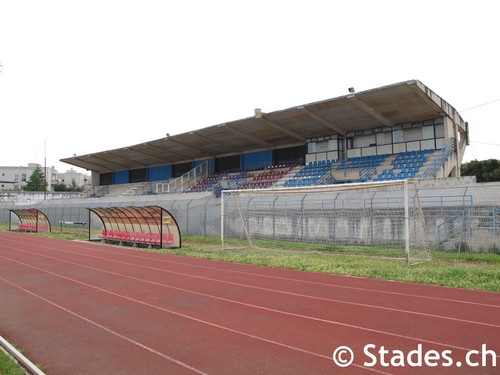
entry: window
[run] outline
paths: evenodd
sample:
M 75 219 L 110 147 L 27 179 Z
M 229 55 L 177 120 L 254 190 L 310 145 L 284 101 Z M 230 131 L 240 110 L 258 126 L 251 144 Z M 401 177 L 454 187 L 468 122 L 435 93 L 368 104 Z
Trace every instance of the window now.
M 338 141 L 337 139 L 333 139 L 328 142 L 328 150 L 333 151 L 337 151 L 338 149 Z
M 373 134 L 371 135 L 367 135 L 356 137 L 354 141 L 355 141 L 355 148 L 369 147 L 370 146 L 375 143 L 375 135 Z
M 353 149 L 354 147 L 354 145 L 353 138 L 348 137 L 347 139 L 346 137 L 346 148 L 349 149 Z
M 329 142 L 327 141 L 322 141 L 317 143 L 316 144 L 316 152 L 325 152 L 329 151 Z
M 436 134 L 436 138 L 443 138 L 444 136 L 444 125 L 436 125 L 435 128 Z
M 401 130 L 396 130 L 394 131 L 393 132 L 393 137 L 394 143 L 396 143 L 403 142 L 404 140 L 403 131 Z
M 386 132 L 382 133 L 377 133 L 376 136 L 376 142 L 378 146 L 390 144 L 392 143 L 392 139 L 391 134 L 390 132 Z
M 326 152 L 331 151 L 336 151 L 338 150 L 338 146 L 339 140 L 335 138 L 336 139 L 332 139 L 321 141 L 307 143 L 307 151 L 309 154 L 314 153 Z M 327 138 L 331 138 L 329 137 L 324 137 Z
M 422 132 L 421 128 L 413 128 L 411 129 L 405 129 L 404 132 L 404 141 L 408 142 L 417 141 L 422 139 Z
M 26 174 L 22 174 L 22 182 L 26 182 Z
M 434 126 L 427 126 L 422 128 L 422 139 L 433 139 L 434 137 Z

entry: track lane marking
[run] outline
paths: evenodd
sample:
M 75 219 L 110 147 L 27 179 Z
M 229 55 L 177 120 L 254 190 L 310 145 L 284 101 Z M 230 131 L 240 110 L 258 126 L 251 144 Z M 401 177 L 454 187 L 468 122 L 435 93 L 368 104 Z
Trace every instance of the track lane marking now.
M 474 349 L 439 342 L 435 341 L 417 338 L 358 326 L 351 324 L 343 323 L 279 310 L 227 299 L 220 297 L 216 297 L 206 294 L 169 286 L 160 283 L 150 282 L 130 276 L 124 276 L 120 274 L 115 275 L 136 280 L 174 289 L 181 291 L 203 296 L 262 310 L 285 315 L 306 319 L 323 323 L 341 326 L 399 338 L 440 346 L 461 350 L 468 352 Z M 330 359 L 330 357 L 303 349 L 274 341 L 213 323 L 181 313 L 154 305 L 95 286 L 44 269 L 12 259 L 1 256 L 0 257 L 11 261 L 52 275 L 64 279 L 122 298 L 147 306 L 179 316 L 232 332 L 259 339 L 296 350 L 321 357 Z M 112 274 L 114 273 L 87 266 L 79 266 Z M 500 352 L 496 357 L 500 357 Z M 364 369 L 366 367 L 360 366 Z
M 45 298 L 35 293 L 0 276 L 0 280 L 1 280 L 7 284 L 49 304 L 86 322 L 132 344 L 161 357 L 179 365 L 196 373 L 204 375 L 208 374 L 191 366 L 185 363 L 167 355 L 158 351 L 135 340 L 125 336 L 92 320 L 85 317 L 56 303 Z
M 469 301 L 438 297 L 433 297 L 426 295 L 414 294 L 390 291 L 372 289 L 342 285 L 324 283 L 306 280 L 289 278 L 249 272 L 233 270 L 222 268 L 212 267 L 162 259 L 151 259 L 154 261 L 179 265 L 190 267 L 206 269 L 222 272 L 234 273 L 265 278 L 295 282 L 308 284 L 325 286 L 329 287 L 363 291 L 375 293 L 395 295 L 416 298 L 428 299 L 436 301 L 443 301 L 455 303 L 466 304 L 496 308 L 500 308 L 500 305 L 494 305 L 478 302 Z M 97 252 L 107 254 L 111 253 L 115 255 L 144 259 L 142 256 L 126 253 L 122 250 L 118 252 L 91 248 Z M 376 281 L 391 283 L 391 282 L 410 285 L 420 285 L 431 288 L 441 288 L 458 289 L 444 286 L 429 285 L 423 284 L 417 284 L 401 281 L 391 281 L 379 279 L 372 279 Z M 337 275 L 331 274 L 332 277 L 348 278 L 367 280 L 371 279 L 361 277 Z M 464 289 L 466 291 L 492 294 L 496 292 L 478 290 Z M 43 247 L 51 250 L 65 252 L 71 254 L 75 254 L 74 252 L 61 250 L 43 246 Z M 71 243 L 72 248 L 88 250 L 91 247 L 75 246 Z M 220 261 L 214 261 L 229 264 L 241 265 L 242 264 Z M 243 264 L 244 266 L 253 267 L 259 267 L 260 266 L 249 264 Z M 194 258 L 195 259 L 208 262 L 213 260 Z M 17 244 L 19 241 L 10 240 Z M 125 249 L 128 253 L 133 250 Z M 24 244 L 31 245 L 30 243 L 23 242 Z M 161 254 L 169 256 L 173 254 Z M 156 254 L 150 252 L 147 254 Z
M 15 260 L 0 256 L 0 257 L 22 265 L 84 286 L 105 293 L 151 308 L 165 312 L 176 316 L 203 324 L 226 331 L 254 339 L 289 349 L 332 361 L 331 357 L 304 349 L 265 338 L 207 321 L 191 316 L 161 307 L 142 301 L 83 282 L 34 266 Z M 138 345 L 156 354 L 166 357 L 171 358 L 148 347 L 116 332 L 91 320 L 80 315 L 28 290 L 9 281 L 0 276 L 0 279 L 8 284 L 67 312 L 119 337 Z M 353 366 L 373 372 L 389 375 L 388 373 L 356 364 L 352 364 Z M 206 374 L 194 368 L 192 369 L 201 374 Z M 183 363 L 172 358 L 175 363 Z M 183 367 L 191 368 L 191 366 L 187 365 Z
M 138 267 L 159 272 L 194 278 L 232 285 L 246 288 L 259 290 L 286 295 L 323 301 L 348 305 L 382 310 L 405 314 L 423 316 L 433 318 L 446 320 L 489 327 L 500 328 L 500 325 L 444 316 L 440 315 L 386 307 L 368 304 L 338 300 L 330 298 L 313 296 L 280 290 L 261 287 L 201 276 L 172 271 L 141 265 L 105 258 L 84 254 L 77 254 L 82 256 L 94 259 L 103 260 L 134 267 Z M 142 279 L 96 267 L 88 266 L 59 258 L 32 252 L 20 249 L 15 250 L 35 255 L 78 266 L 113 274 L 119 276 L 130 278 L 152 284 L 174 289 L 185 292 L 196 293 L 196 292 L 166 284 L 153 282 L 146 279 Z M 204 296 L 214 298 L 221 299 L 235 303 L 240 303 L 239 301 L 231 300 L 227 300 L 222 297 L 208 294 L 203 294 Z M 68 252 L 61 250 L 54 250 L 56 251 L 74 255 L 76 253 Z

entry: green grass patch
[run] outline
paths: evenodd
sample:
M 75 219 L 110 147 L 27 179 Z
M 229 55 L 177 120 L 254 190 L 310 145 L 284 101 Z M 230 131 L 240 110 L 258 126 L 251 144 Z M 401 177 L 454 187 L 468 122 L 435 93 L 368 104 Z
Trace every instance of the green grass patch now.
M 25 372 L 23 370 L 16 361 L 15 361 L 8 355 L 2 350 L 0 350 L 0 374 L 3 375 L 25 375 Z
M 465 254 L 437 253 L 437 260 L 422 263 L 408 267 L 404 260 L 370 256 L 348 255 L 340 253 L 281 251 L 266 249 L 237 248 L 220 251 L 220 246 L 212 241 L 205 244 L 198 238 L 192 242 L 187 237 L 181 249 L 160 250 L 168 253 L 206 259 L 258 265 L 269 267 L 290 269 L 313 272 L 391 280 L 452 287 L 496 291 L 500 291 L 500 256 L 496 254 L 467 254 L 472 261 L 468 260 Z

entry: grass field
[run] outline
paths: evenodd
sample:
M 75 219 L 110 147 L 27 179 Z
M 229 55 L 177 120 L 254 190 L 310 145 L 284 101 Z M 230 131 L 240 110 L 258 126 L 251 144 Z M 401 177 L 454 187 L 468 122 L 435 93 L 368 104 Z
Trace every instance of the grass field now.
M 296 270 L 381 279 L 472 289 L 500 292 L 500 255 L 496 254 L 474 253 L 455 253 L 437 252 L 433 253 L 434 261 L 425 262 L 408 267 L 403 259 L 376 257 L 364 255 L 350 255 L 339 253 L 331 253 L 279 251 L 266 249 L 233 249 L 221 251 L 218 243 L 201 238 L 188 238 L 184 240 L 182 249 L 160 250 L 170 253 L 200 258 L 258 265 L 270 267 L 292 269 Z

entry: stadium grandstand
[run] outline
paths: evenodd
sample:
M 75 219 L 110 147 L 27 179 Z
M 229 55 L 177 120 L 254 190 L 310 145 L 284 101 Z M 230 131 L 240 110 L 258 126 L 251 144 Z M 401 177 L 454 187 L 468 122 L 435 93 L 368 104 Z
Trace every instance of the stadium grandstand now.
M 357 244 L 373 244 L 383 238 L 384 245 L 401 244 L 404 218 L 402 187 L 401 181 L 411 180 L 411 191 L 405 207 L 414 217 L 413 226 L 419 236 L 422 229 L 432 246 L 448 249 L 467 249 L 496 252 L 500 245 L 500 183 L 478 184 L 473 177 L 460 177 L 460 165 L 469 141 L 469 126 L 451 105 L 418 80 L 411 80 L 360 92 L 350 90 L 347 95 L 267 113 L 255 109 L 253 116 L 121 148 L 65 158 L 60 161 L 92 171 L 92 186 L 78 196 L 65 199 L 46 199 L 7 197 L 0 202 L 0 221 L 9 222 L 11 209 L 23 204 L 41 210 L 51 222 L 89 222 L 89 210 L 105 207 L 159 206 L 173 215 L 182 235 L 217 237 L 233 235 L 301 243 L 330 243 L 352 240 Z M 233 192 L 234 212 L 223 213 L 229 200 L 221 199 L 221 192 Z M 357 191 L 346 187 L 367 184 L 381 186 Z M 340 197 L 351 205 L 349 209 L 340 204 Z M 243 229 L 243 223 L 252 225 Z
M 454 108 L 419 81 L 412 80 L 361 92 L 352 92 L 344 96 L 268 113 L 256 110 L 254 116 L 126 147 L 62 159 L 66 163 L 92 171 L 93 195 L 100 195 L 111 190 L 101 188 L 127 184 L 133 185 L 118 190 L 129 190 L 140 193 L 170 193 L 184 191 L 216 191 L 222 188 L 229 189 L 260 188 L 286 186 L 302 186 L 354 182 L 379 181 L 412 178 L 440 178 L 460 176 L 460 165 L 468 140 L 468 126 Z

